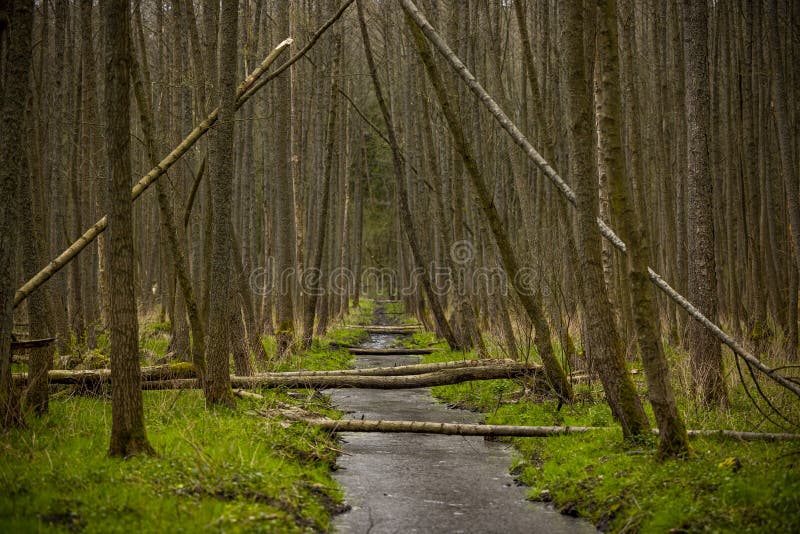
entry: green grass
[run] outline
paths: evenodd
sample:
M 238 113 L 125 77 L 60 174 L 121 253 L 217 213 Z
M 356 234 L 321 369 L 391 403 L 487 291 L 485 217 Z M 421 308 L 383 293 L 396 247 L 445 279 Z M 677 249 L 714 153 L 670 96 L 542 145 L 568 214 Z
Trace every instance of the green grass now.
M 158 456 L 123 460 L 107 458 L 111 420 L 110 404 L 107 398 L 63 397 L 52 400 L 50 413 L 41 418 L 29 418 L 27 428 L 0 434 L 0 532 L 199 532 L 287 532 L 328 531 L 332 514 L 341 507 L 342 493 L 330 475 L 338 452 L 336 440 L 328 434 L 301 424 L 292 424 L 259 416 L 254 410 L 300 404 L 305 409 L 334 416 L 326 398 L 299 389 L 300 395 L 281 389 L 263 390 L 264 400 L 237 399 L 237 409 L 207 410 L 200 391 L 144 391 L 146 430 Z M 315 342 L 312 349 L 279 363 L 279 369 L 331 369 L 348 367 L 352 356 L 345 350 L 330 348 L 330 342 L 358 341 L 361 331 L 334 330 L 329 338 Z M 160 325 L 143 325 L 142 346 L 149 347 L 164 336 Z
M 247 413 L 255 402 L 260 405 L 292 401 L 284 392 L 265 392 L 265 401 L 238 400 L 237 410 L 206 411 L 201 393 L 196 391 L 144 392 L 147 431 L 158 456 L 120 460 L 107 458 L 111 417 L 109 402 L 100 399 L 76 398 L 52 402 L 49 416 L 31 420 L 27 429 L 6 434 L 0 440 L 3 450 L 0 465 L 0 532 L 32 532 L 41 530 L 99 532 L 282 531 L 326 530 L 331 512 L 338 504 L 342 495 L 328 475 L 335 460 L 335 443 L 324 434 L 299 424 L 289 426 Z
M 586 434 L 555 437 L 510 439 L 519 453 L 511 471 L 528 487 L 531 500 L 551 500 L 562 511 L 587 518 L 603 530 L 618 532 L 689 532 L 704 531 L 737 532 L 800 532 L 800 443 L 743 442 L 718 438 L 691 439 L 694 452 L 690 459 L 661 461 L 655 459 L 655 438 L 636 445 L 625 444 L 606 404 L 597 398 L 597 391 L 586 386 L 578 387 L 579 398 L 585 400 L 557 410 L 555 402 L 521 398 L 519 383 L 499 380 L 434 387 L 434 396 L 452 405 L 484 411 L 489 424 L 598 426 L 610 428 Z M 682 397 L 679 401 L 690 428 L 752 429 L 747 422 L 754 412 L 740 388 L 731 392 L 731 408 L 725 412 L 700 410 Z M 428 362 L 461 359 L 464 354 L 447 352 L 426 356 Z M 649 418 L 653 421 L 649 403 L 645 403 Z

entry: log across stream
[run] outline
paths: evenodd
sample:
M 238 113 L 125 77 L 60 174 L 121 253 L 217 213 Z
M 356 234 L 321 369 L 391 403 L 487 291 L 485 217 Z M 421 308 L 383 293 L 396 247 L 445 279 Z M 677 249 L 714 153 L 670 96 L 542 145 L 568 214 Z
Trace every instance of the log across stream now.
M 345 489 L 345 500 L 353 509 L 335 519 L 337 531 L 354 533 L 427 532 L 595 532 L 593 525 L 559 514 L 546 505 L 525 501 L 525 488 L 518 487 L 508 473 L 513 452 L 509 445 L 486 441 L 481 437 L 469 437 L 423 434 L 356 433 L 342 432 L 343 450 L 335 476 Z M 431 422 L 476 423 L 481 415 L 467 411 L 450 409 L 434 400 L 427 388 L 406 390 L 348 389 L 326 390 L 338 408 L 347 412 L 347 419 L 398 419 Z M 356 367 L 368 368 L 417 364 L 420 357 L 409 355 L 357 354 Z M 381 333 L 372 335 L 363 348 L 375 349 L 388 348 L 398 336 Z

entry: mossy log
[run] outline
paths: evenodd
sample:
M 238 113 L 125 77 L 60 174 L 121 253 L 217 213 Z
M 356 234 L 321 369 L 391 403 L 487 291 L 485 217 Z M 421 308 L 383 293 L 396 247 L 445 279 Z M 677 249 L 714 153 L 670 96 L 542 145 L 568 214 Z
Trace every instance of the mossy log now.
M 519 365 L 508 359 L 487 359 L 483 360 L 467 360 L 398 366 L 324 371 L 308 371 L 304 370 L 283 372 L 263 373 L 244 378 L 269 379 L 303 381 L 310 378 L 323 377 L 358 376 L 406 376 L 421 375 L 443 370 L 466 368 Z M 54 370 L 49 372 L 49 383 L 54 384 L 86 384 L 106 381 L 110 379 L 110 369 L 99 369 L 97 370 Z M 192 365 L 188 363 L 177 363 L 142 368 L 142 381 L 161 381 L 196 378 Z M 27 382 L 27 373 L 14 373 L 14 380 L 19 384 Z M 535 374 L 535 366 L 527 366 L 526 368 Z
M 48 379 L 50 384 L 61 384 L 68 385 L 72 384 L 85 385 L 100 383 L 111 380 L 111 370 L 106 368 L 93 370 L 52 370 L 48 372 Z M 178 363 L 144 367 L 141 370 L 142 381 L 155 380 L 192 378 L 196 376 L 192 364 L 183 362 Z M 28 373 L 14 373 L 13 378 L 16 384 L 23 384 L 27 382 Z
M 520 363 L 511 363 L 488 366 L 474 366 L 455 368 L 447 368 L 421 374 L 396 376 L 322 375 L 303 375 L 285 376 L 281 373 L 263 374 L 249 377 L 239 376 L 231 377 L 232 387 L 244 389 L 279 387 L 324 389 L 341 388 L 386 389 L 410 389 L 454 384 L 468 381 L 502 379 L 508 379 L 535 376 L 541 373 L 541 368 Z M 197 381 L 192 379 L 174 379 L 157 381 L 143 381 L 142 387 L 149 390 L 172 389 L 191 389 L 199 387 Z

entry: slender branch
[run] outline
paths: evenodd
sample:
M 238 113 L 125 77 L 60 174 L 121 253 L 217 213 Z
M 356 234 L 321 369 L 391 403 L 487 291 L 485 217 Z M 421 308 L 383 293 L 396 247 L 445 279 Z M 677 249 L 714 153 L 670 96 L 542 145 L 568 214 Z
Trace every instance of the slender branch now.
M 72 244 L 33 277 L 17 290 L 14 299 L 14 307 L 18 306 L 24 299 L 66 265 L 100 234 L 107 228 L 107 217 L 103 216 Z M 134 201 L 186 153 L 214 124 L 218 117 L 218 109 L 214 109 L 208 117 L 192 130 L 179 145 L 138 181 L 131 191 L 131 200 Z M 237 109 L 241 107 L 254 93 L 251 89 L 253 85 L 266 71 L 282 52 L 294 41 L 288 37 L 276 47 L 248 77 L 240 85 L 237 91 Z
M 281 74 L 293 64 L 304 56 L 314 45 L 318 40 L 343 14 L 346 10 L 355 0 L 346 0 L 337 12 L 325 23 L 318 29 L 306 45 L 298 52 L 263 80 L 254 85 L 249 91 L 251 93 L 255 92 Z M 247 98 L 252 95 L 248 93 Z

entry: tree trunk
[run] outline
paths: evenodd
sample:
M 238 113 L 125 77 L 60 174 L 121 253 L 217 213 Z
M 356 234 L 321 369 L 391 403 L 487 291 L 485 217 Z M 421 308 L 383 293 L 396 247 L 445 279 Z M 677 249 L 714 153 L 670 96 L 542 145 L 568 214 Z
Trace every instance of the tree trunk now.
M 294 203 L 292 194 L 291 155 L 290 145 L 291 137 L 291 86 L 289 78 L 285 76 L 276 80 L 275 95 L 275 128 L 277 137 L 274 157 L 275 181 L 275 272 L 274 283 L 277 327 L 275 331 L 278 355 L 283 356 L 288 352 L 295 338 L 293 285 L 297 282 L 292 274 L 296 275 L 295 252 L 296 247 L 294 222 Z M 276 22 L 279 33 L 290 31 L 289 2 L 279 2 L 277 6 Z
M 319 212 L 315 214 L 317 225 L 314 238 L 314 249 L 311 258 L 312 263 L 308 272 L 304 274 L 303 288 L 306 292 L 304 305 L 302 346 L 306 349 L 310 348 L 312 342 L 317 302 L 321 291 L 325 291 L 321 270 L 327 229 L 333 164 L 338 158 L 336 151 L 337 131 L 338 89 L 342 48 L 342 39 L 337 35 L 331 71 L 332 78 L 329 96 L 330 107 L 328 115 L 324 167 L 322 181 L 322 196 L 320 201 Z
M 454 141 L 456 149 L 462 159 L 477 195 L 477 199 L 488 222 L 498 246 L 505 271 L 536 330 L 535 342 L 546 371 L 550 386 L 562 400 L 569 402 L 573 399 L 571 387 L 552 347 L 551 332 L 540 303 L 531 284 L 525 284 L 525 272 L 521 270 L 507 234 L 504 229 L 491 193 L 464 134 L 463 130 L 445 90 L 444 85 L 424 37 L 418 27 L 409 20 L 408 27 L 412 31 L 419 55 L 423 62 Z
M 4 139 L 0 146 L 0 190 L 3 200 L 0 204 L 0 428 L 6 428 L 23 424 L 18 397 L 11 376 L 11 343 L 13 323 L 13 290 L 18 236 L 20 232 L 19 223 L 19 182 L 29 180 L 29 174 L 24 136 L 26 130 L 24 126 L 26 105 L 29 97 L 30 68 L 32 63 L 31 36 L 34 12 L 33 2 L 29 0 L 14 1 L 9 20 L 10 36 L 7 49 L 5 80 L 3 88 L 3 99 L 0 103 L 0 118 Z
M 79 238 L 52 260 L 33 277 L 16 290 L 13 305 L 17 306 L 34 291 L 65 266 L 108 227 L 108 219 L 104 216 L 82 234 Z M 217 123 L 219 109 L 215 109 L 183 139 L 181 143 L 159 162 L 159 164 L 142 177 L 129 192 L 129 202 L 137 199 L 157 180 L 162 176 L 205 134 Z M 293 42 L 287 39 L 278 45 L 247 78 L 239 85 L 237 92 L 236 109 L 240 108 L 254 93 L 255 81 L 263 75 L 280 54 Z
M 708 128 L 709 92 L 707 34 L 707 0 L 684 0 L 684 10 L 685 111 L 687 126 L 687 222 L 690 229 L 688 242 L 689 250 L 689 298 L 706 317 L 715 322 L 717 318 L 717 291 L 714 243 L 713 196 L 713 184 L 709 167 Z M 727 399 L 719 341 L 697 321 L 691 321 L 688 334 L 694 387 L 702 403 L 708 406 L 726 405 Z
M 130 121 L 129 106 L 131 49 L 128 0 L 111 0 L 102 6 L 105 31 L 105 64 L 106 68 L 105 89 L 106 152 L 108 173 L 109 226 L 108 257 L 110 300 L 110 341 L 111 377 L 116 386 L 112 393 L 112 425 L 109 455 L 127 457 L 138 454 L 154 454 L 145 432 L 138 350 L 138 322 L 136 304 L 132 215 L 129 186 L 131 173 Z
M 634 385 L 627 371 L 621 342 L 613 317 L 613 313 L 603 277 L 601 241 L 596 229 L 598 216 L 598 191 L 592 130 L 592 100 L 587 79 L 584 49 L 584 13 L 581 0 L 569 0 L 559 5 L 559 17 L 562 51 L 560 70 L 564 108 L 567 119 L 567 135 L 570 158 L 570 174 L 576 186 L 578 243 L 581 262 L 584 316 L 589 338 L 585 341 L 590 357 L 595 363 L 614 417 L 620 422 L 625 438 L 639 437 L 650 428 Z
M 362 0 L 356 0 L 360 27 L 367 61 L 375 92 L 387 129 L 391 148 L 400 215 L 402 219 L 402 227 L 407 239 L 415 264 L 422 272 L 420 281 L 437 324 L 447 342 L 453 350 L 459 350 L 460 347 L 447 320 L 438 295 L 434 290 L 428 269 L 429 263 L 419 243 L 413 224 L 413 217 L 409 207 L 408 194 L 405 182 L 404 162 L 401 155 L 390 112 L 381 88 L 371 49 L 370 41 L 363 11 Z
M 535 378 L 541 374 L 541 368 L 520 363 L 494 365 L 447 368 L 414 375 L 389 376 L 371 375 L 362 376 L 356 375 L 284 376 L 280 373 L 267 374 L 248 377 L 229 377 L 233 386 L 239 388 L 271 388 L 275 387 L 324 389 L 331 388 L 400 389 L 423 388 L 454 384 L 471 381 L 525 378 Z M 172 389 L 190 389 L 197 388 L 197 381 L 192 379 L 178 379 L 163 381 L 143 381 L 142 387 L 149 390 Z
M 235 79 L 237 66 L 238 2 L 223 2 L 220 18 L 220 27 L 224 29 L 219 47 L 218 97 L 220 117 L 211 149 L 210 168 L 213 219 L 212 223 L 209 316 L 209 341 L 207 345 L 206 360 L 207 367 L 206 400 L 208 406 L 224 405 L 234 406 L 229 373 L 230 351 L 228 322 L 230 317 L 230 295 L 233 288 L 231 273 L 230 238 L 232 231 L 231 212 L 233 169 L 234 116 L 236 106 L 236 92 Z
M 167 194 L 167 185 L 161 182 L 157 183 L 157 198 L 162 235 L 166 238 L 173 267 L 183 298 L 176 307 L 176 312 L 183 320 L 177 322 L 177 317 L 173 317 L 173 327 L 180 322 L 185 323 L 185 314 L 188 314 L 192 335 L 192 344 L 191 359 L 202 378 L 205 374 L 205 331 L 200 316 L 189 274 L 188 260 L 183 242 L 179 239 L 174 217 Z M 151 106 L 142 83 L 142 78 L 138 63 L 134 60 L 132 64 L 132 79 L 134 83 L 134 91 L 140 114 L 141 125 L 151 164 L 157 165 Z M 142 67 L 146 66 L 147 58 L 142 49 Z M 178 351 L 179 357 L 185 355 Z
M 600 157 L 605 163 L 612 196 L 611 202 L 615 217 L 623 231 L 621 236 L 628 245 L 628 272 L 631 286 L 630 297 L 641 357 L 647 380 L 649 398 L 660 430 L 659 456 L 680 456 L 688 454 L 689 448 L 685 425 L 678 411 L 670 380 L 669 367 L 661 344 L 658 312 L 654 296 L 654 290 L 648 282 L 647 263 L 650 255 L 649 238 L 631 194 L 632 188 L 622 148 L 622 107 L 618 53 L 619 47 L 616 6 L 615 0 L 605 0 L 599 3 L 601 17 L 598 36 L 599 54 L 602 63 L 601 86 L 598 105 L 598 124 L 601 150 Z M 623 45 L 630 47 L 635 43 L 628 41 Z

